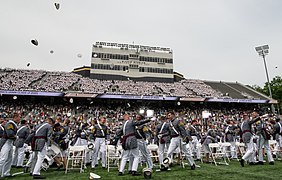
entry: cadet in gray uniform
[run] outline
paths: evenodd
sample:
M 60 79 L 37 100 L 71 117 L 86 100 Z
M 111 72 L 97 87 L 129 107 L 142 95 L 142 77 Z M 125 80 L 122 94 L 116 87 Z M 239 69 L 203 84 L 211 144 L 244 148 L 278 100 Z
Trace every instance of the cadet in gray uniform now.
M 101 150 L 102 154 L 101 158 L 102 160 L 102 168 L 105 168 L 106 166 L 106 138 L 108 141 L 109 137 L 109 131 L 107 126 L 106 125 L 106 118 L 104 117 L 102 117 L 97 123 L 92 130 L 92 134 L 95 139 L 95 147 L 94 152 L 92 155 L 92 163 L 91 167 L 94 168 L 98 163 L 98 154 Z
M 258 112 L 253 112 L 252 117 L 253 115 L 253 119 L 251 121 L 249 117 L 245 112 L 243 115 L 243 121 L 240 127 L 241 127 L 241 132 L 243 142 L 246 144 L 247 148 L 246 152 L 240 161 L 241 166 L 244 167 L 244 162 L 251 159 L 255 159 L 251 156 L 254 155 L 254 146 L 253 139 L 252 124 L 260 120 L 260 118 L 257 113 Z M 251 160 L 250 162 L 252 162 Z
M 205 162 L 208 163 L 209 163 L 209 157 L 211 152 L 209 146 L 210 143 L 217 143 L 218 141 L 217 142 L 217 137 L 218 133 L 214 124 L 211 124 L 208 131 L 207 130 L 207 134 L 205 138 L 204 137 L 203 145 L 203 149 L 205 153 L 206 157 L 205 158 Z
M 163 163 L 165 149 L 167 150 L 169 146 L 171 137 L 170 139 L 169 128 L 169 124 L 164 116 L 163 115 L 160 119 L 161 123 L 157 125 L 156 130 L 155 130 L 158 146 L 159 153 L 158 151 L 160 165 L 164 164 Z
M 272 152 L 271 152 L 269 143 L 270 137 L 270 133 L 267 128 L 266 125 L 265 121 L 261 119 L 260 121 L 257 121 L 257 133 L 255 133 L 259 136 L 258 143 L 258 152 L 259 160 L 258 164 L 263 165 L 263 147 L 267 154 L 268 160 L 268 161 L 270 165 L 274 165 L 274 160 L 272 156 Z
M 122 140 L 122 147 L 124 151 L 123 152 L 119 170 L 119 176 L 123 175 L 124 170 L 126 163 L 131 155 L 134 157 L 132 167 L 132 176 L 140 175 L 138 173 L 137 175 L 137 171 L 139 160 L 139 153 L 137 140 L 136 135 L 136 126 L 139 126 L 146 123 L 150 121 L 151 120 L 145 120 L 137 121 L 131 120 L 129 114 L 124 114 L 123 119 L 124 119 L 124 123 L 121 129 L 117 131 L 113 144 L 117 144 L 118 141 L 123 135 Z
M 14 143 L 15 148 L 14 153 L 12 164 L 12 166 L 16 166 L 18 168 L 22 168 L 23 166 L 24 156 L 25 148 L 27 147 L 27 143 L 26 145 L 25 142 L 30 133 L 30 131 L 26 124 L 26 120 L 22 120 L 20 124 L 22 125 L 18 128 L 16 135 L 16 139 Z
M 148 141 L 150 138 L 150 133 L 148 127 L 144 124 L 143 124 L 139 126 L 136 126 L 136 135 L 138 146 L 139 149 L 143 157 L 147 163 L 149 169 L 153 169 L 153 162 L 150 154 L 147 148 L 147 144 L 146 140 Z M 129 162 L 129 173 L 130 171 L 132 172 L 131 168 L 132 168 L 133 159 L 132 155 Z M 140 115 L 136 115 L 136 121 L 139 122 L 141 121 L 143 117 Z
M 236 135 L 236 129 L 238 129 L 238 126 L 235 126 L 233 121 L 232 120 L 228 120 L 227 123 L 228 124 L 224 130 L 225 136 L 225 142 L 229 142 L 231 144 L 230 148 L 231 156 L 232 159 L 237 159 L 236 142 L 235 143 Z
M 274 126 L 274 132 L 273 136 L 274 138 L 277 142 L 277 144 L 275 148 L 278 150 L 279 148 L 282 153 L 282 125 L 280 121 L 280 118 L 278 117 L 277 116 L 275 120 L 276 122 Z
M 193 159 L 186 146 L 184 144 L 183 146 L 183 141 L 187 143 L 189 143 L 189 140 L 192 140 L 191 136 L 188 133 L 185 129 L 183 121 L 175 118 L 174 116 L 174 112 L 169 112 L 167 116 L 168 116 L 169 124 L 170 124 L 169 129 L 171 138 L 171 142 L 168 149 L 167 156 L 170 157 L 175 150 L 179 147 L 180 149 L 184 154 L 190 165 L 192 170 L 195 170 L 195 166 L 196 167 Z
M 199 128 L 198 130 L 197 127 L 197 120 L 192 120 L 191 124 L 188 128 L 190 134 L 192 138 L 192 141 L 189 142 L 193 155 L 194 153 L 197 160 L 200 160 L 200 156 L 201 150 L 199 144 L 200 144 L 199 139 L 201 139 L 200 132 Z
M 51 139 L 52 131 L 52 124 L 53 126 L 55 121 L 51 118 L 49 118 L 48 117 L 47 122 L 44 122 L 36 126 L 35 129 L 34 136 L 32 142 L 33 156 L 34 158 L 32 164 L 31 172 L 34 179 L 45 179 L 45 177 L 40 175 L 40 170 L 47 151 L 47 147 L 51 146 L 50 137 Z
M 10 175 L 10 171 L 12 162 L 13 144 L 16 138 L 17 129 L 17 125 L 20 121 L 20 116 L 18 113 L 14 113 L 13 116 L 13 120 L 9 120 L 5 125 L 4 128 L 5 130 L 4 137 L 6 140 L 1 150 L 0 157 L 0 171 L 1 177 L 9 177 Z
M 4 127 L 6 123 L 6 121 L 5 120 L 1 118 L 0 121 L 0 152 L 3 146 L 6 141 L 6 138 L 4 138 L 5 131 Z

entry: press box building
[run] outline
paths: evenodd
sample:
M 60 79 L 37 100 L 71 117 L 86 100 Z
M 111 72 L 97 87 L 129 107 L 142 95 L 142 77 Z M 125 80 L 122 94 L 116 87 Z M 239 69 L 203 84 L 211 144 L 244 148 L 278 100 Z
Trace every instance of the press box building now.
M 147 46 L 131 44 L 124 44 L 105 42 L 97 42 L 93 45 L 92 52 L 90 75 L 90 79 L 91 78 L 103 80 L 122 80 L 145 81 L 170 82 L 174 82 L 173 63 L 173 53 L 170 48 L 156 47 Z

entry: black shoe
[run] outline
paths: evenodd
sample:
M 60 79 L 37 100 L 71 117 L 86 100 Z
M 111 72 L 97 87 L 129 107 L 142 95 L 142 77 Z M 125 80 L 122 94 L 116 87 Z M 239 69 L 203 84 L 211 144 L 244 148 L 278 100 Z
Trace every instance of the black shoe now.
M 119 171 L 118 176 L 123 176 L 123 174 L 124 173 L 120 172 Z
M 104 166 L 102 166 L 102 169 L 106 169 L 106 167 Z
M 16 166 L 17 169 L 21 168 L 25 168 L 22 166 Z
M 244 159 L 242 159 L 240 160 L 240 164 L 243 168 L 244 166 L 244 161 L 245 163 Z
M 137 171 L 132 171 L 132 176 L 140 176 L 142 174 L 135 172 Z
M 96 164 L 95 167 L 98 167 L 98 164 Z
M 249 162 L 249 165 L 257 165 L 253 162 Z
M 13 165 L 10 167 L 15 168 L 16 168 L 16 165 Z
M 274 165 L 274 161 L 272 161 L 268 163 L 270 164 L 268 165 Z
M 24 173 L 28 173 L 29 167 L 24 167 Z
M 8 175 L 3 177 L 8 178 L 14 177 L 12 175 Z
M 195 170 L 196 167 L 194 163 L 191 167 L 191 170 Z
M 33 174 L 31 173 L 28 174 L 31 176 L 33 176 Z
M 132 171 L 130 170 L 129 169 L 128 174 L 132 174 Z
M 258 165 L 264 165 L 264 162 L 262 161 L 257 162 Z
M 33 179 L 45 179 L 46 177 L 39 175 L 33 175 Z

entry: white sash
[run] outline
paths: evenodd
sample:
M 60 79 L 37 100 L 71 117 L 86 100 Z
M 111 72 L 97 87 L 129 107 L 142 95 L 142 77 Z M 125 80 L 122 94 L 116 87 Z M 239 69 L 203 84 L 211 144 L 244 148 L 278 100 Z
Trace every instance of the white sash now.
M 280 135 L 282 133 L 282 129 L 281 124 L 279 121 L 278 124 L 280 128 Z
M 105 136 L 104 130 L 102 128 L 98 120 L 97 122 L 98 126 L 100 130 L 101 131 L 103 136 Z
M 22 126 L 21 128 L 17 130 L 16 137 L 18 134 L 18 133 L 26 126 Z
M 124 125 L 123 128 L 123 135 L 125 135 L 125 130 L 126 124 L 127 124 L 129 120 L 127 120 Z
M 159 133 L 160 134 L 161 134 L 164 127 L 166 123 L 167 122 L 164 122 Z
M 176 131 L 176 130 L 174 126 L 170 120 L 170 125 L 175 133 L 178 135 L 180 134 Z
M 35 135 L 37 134 L 39 130 L 43 128 L 44 126 L 48 124 L 49 123 L 46 123 L 42 125 L 36 130 Z

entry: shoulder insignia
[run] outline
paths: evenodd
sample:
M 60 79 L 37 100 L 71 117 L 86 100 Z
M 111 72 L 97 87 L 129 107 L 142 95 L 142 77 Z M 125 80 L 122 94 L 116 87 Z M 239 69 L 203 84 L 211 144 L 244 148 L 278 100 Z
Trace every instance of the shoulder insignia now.
M 179 126 L 184 126 L 184 124 L 183 120 L 179 120 Z
M 143 128 L 143 132 L 149 131 L 148 130 L 148 129 L 145 125 Z
M 12 129 L 13 131 L 14 127 L 12 124 L 11 125 L 10 123 L 7 127 L 7 129 Z

